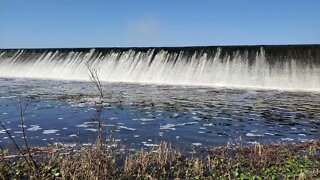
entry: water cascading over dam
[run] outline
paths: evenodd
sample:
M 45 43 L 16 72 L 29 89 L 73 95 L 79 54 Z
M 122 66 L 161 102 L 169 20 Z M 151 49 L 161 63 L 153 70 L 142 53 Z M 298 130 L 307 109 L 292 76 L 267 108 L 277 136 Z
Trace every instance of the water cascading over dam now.
M 277 89 L 290 90 L 320 91 L 320 45 L 292 45 L 288 46 L 226 46 L 218 47 L 214 46 L 206 47 L 186 47 L 176 48 L 172 47 L 156 48 L 98 48 L 92 49 L 86 48 L 52 49 L 4 49 L 0 50 L 0 77 L 19 78 L 60 79 L 67 80 L 89 80 L 89 75 L 88 66 L 97 69 L 99 73 L 100 80 L 114 82 L 145 83 L 180 85 L 196 85 L 247 88 Z

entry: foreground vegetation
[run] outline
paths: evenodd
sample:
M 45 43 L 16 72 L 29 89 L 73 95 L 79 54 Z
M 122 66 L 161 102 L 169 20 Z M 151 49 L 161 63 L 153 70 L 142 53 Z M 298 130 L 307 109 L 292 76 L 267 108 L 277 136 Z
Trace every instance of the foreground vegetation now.
M 297 145 L 286 145 L 282 144 L 274 145 L 263 145 L 259 144 L 249 147 L 233 147 L 229 146 L 207 149 L 202 152 L 195 155 L 183 154 L 171 147 L 168 143 L 164 142 L 160 143 L 158 147 L 148 151 L 142 150 L 134 152 L 127 152 L 123 149 L 105 144 L 100 144 L 90 147 L 83 147 L 79 149 L 62 146 L 56 146 L 45 148 L 32 148 L 30 152 L 37 166 L 34 166 L 29 158 L 25 159 L 21 156 L 10 156 L 8 150 L 2 149 L 0 159 L 0 177 L 3 179 L 11 179 L 15 178 L 20 179 L 91 179 L 316 179 L 320 177 L 320 157 L 319 153 L 320 145 L 320 140 Z

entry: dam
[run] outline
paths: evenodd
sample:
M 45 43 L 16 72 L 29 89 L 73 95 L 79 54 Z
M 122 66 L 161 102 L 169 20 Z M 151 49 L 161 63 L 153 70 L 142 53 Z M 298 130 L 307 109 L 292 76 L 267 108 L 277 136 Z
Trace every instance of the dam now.
M 52 79 L 71 80 L 88 80 L 88 67 L 99 70 L 99 77 L 101 81 L 112 82 L 139 83 L 177 85 L 240 88 L 291 90 L 316 91 L 320 90 L 320 45 L 280 45 L 278 46 L 228 46 L 188 47 L 166 47 L 144 48 L 80 48 L 58 49 L 4 49 L 0 50 L 0 77 Z

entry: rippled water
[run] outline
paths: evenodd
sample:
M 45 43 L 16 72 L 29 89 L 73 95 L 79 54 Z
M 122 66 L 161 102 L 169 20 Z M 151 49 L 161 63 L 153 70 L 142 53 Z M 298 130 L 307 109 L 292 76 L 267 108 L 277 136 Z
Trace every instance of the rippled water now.
M 311 92 L 266 91 L 254 90 L 224 89 L 200 87 L 174 86 L 163 86 L 136 84 L 107 83 L 102 85 L 106 95 L 106 107 L 103 112 L 104 135 L 108 134 L 107 129 L 115 131 L 116 139 L 126 146 L 135 148 L 155 146 L 161 140 L 169 141 L 182 147 L 199 146 L 213 146 L 224 145 L 230 140 L 244 144 L 282 142 L 298 143 L 320 138 L 320 93 Z M 56 81 L 21 79 L 0 79 L 0 121 L 6 126 L 17 141 L 22 143 L 21 129 L 19 125 L 18 96 L 32 96 L 26 115 L 26 126 L 29 143 L 33 145 L 45 145 L 56 142 L 86 144 L 94 143 L 97 136 L 97 123 L 92 120 L 94 114 L 93 103 L 96 91 L 93 84 L 89 82 Z M 0 144 L 6 146 L 13 145 L 4 130 L 0 130 Z

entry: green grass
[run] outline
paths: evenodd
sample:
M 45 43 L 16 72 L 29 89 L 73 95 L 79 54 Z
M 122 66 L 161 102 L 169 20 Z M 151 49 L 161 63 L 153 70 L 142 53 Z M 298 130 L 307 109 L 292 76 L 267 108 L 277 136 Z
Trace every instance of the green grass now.
M 9 156 L 8 150 L 3 150 L 0 159 L 0 178 L 5 179 L 22 179 L 26 178 L 35 179 L 258 179 L 319 179 L 320 175 L 320 156 L 316 153 L 320 148 L 320 141 L 315 141 L 297 145 L 287 145 L 283 144 L 273 145 L 262 145 L 258 144 L 250 147 L 228 147 L 210 148 L 196 155 L 185 155 L 171 147 L 168 143 L 162 142 L 158 147 L 148 151 L 125 152 L 119 148 L 112 148 L 105 144 L 102 146 L 83 147 L 77 150 L 70 148 L 63 147 L 33 148 L 32 152 L 39 167 L 36 169 L 28 164 L 23 158 Z

